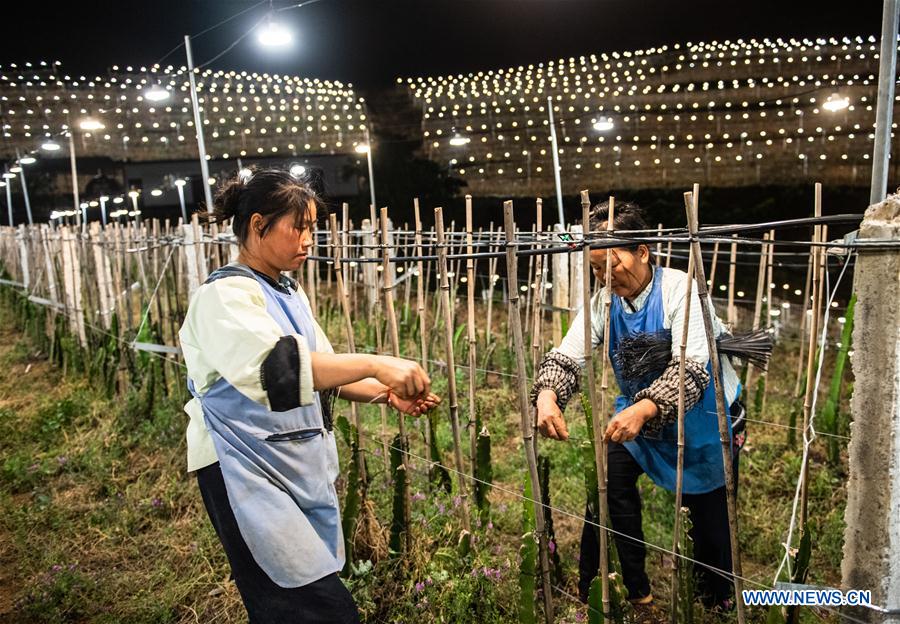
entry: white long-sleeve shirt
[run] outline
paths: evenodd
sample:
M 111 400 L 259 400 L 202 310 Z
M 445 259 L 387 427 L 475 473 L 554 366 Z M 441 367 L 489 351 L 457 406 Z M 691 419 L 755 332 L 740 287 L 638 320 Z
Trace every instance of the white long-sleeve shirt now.
M 266 300 L 260 285 L 256 280 L 233 275 L 201 285 L 191 299 L 179 337 L 188 372 L 198 394 L 202 395 L 222 377 L 247 397 L 268 407 L 269 399 L 262 385 L 260 367 L 284 333 L 266 309 Z M 193 397 L 183 408 L 190 418 L 186 431 L 188 471 L 195 471 L 218 461 L 211 436 L 207 430 L 199 400 Z M 301 404 L 313 403 L 313 380 L 309 347 L 303 336 L 297 336 L 300 376 Z M 316 350 L 320 352 L 333 352 L 333 347 L 315 320 Z M 308 306 L 305 292 L 298 286 L 295 294 Z
M 680 358 L 680 346 L 683 333 L 683 323 L 687 284 L 687 275 L 682 270 L 662 268 L 640 294 L 630 302 L 635 311 L 641 310 L 646 304 L 653 287 L 653 280 L 659 279 L 664 314 L 663 329 L 672 331 L 672 358 Z M 691 296 L 691 305 L 686 352 L 686 357 L 706 367 L 709 355 L 696 282 L 694 281 Z M 583 368 L 585 360 L 584 309 L 581 308 L 559 346 L 552 350 L 570 358 Z M 591 343 L 593 348 L 601 347 L 605 321 L 605 304 L 609 297 L 607 288 L 602 288 L 590 298 L 591 330 Z M 726 404 L 730 404 L 737 396 L 739 380 L 728 358 L 720 358 Z M 713 316 L 713 326 L 717 336 L 725 332 L 725 328 L 717 316 Z M 623 305 L 624 313 L 629 314 L 629 306 L 626 301 Z

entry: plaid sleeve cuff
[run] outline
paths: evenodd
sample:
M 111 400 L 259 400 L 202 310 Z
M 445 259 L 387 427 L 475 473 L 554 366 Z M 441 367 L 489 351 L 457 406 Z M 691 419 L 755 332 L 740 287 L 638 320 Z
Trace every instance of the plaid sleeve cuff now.
M 539 365 L 534 385 L 531 390 L 530 398 L 532 405 L 536 405 L 537 398 L 541 391 L 546 389 L 553 390 L 557 396 L 557 403 L 560 409 L 564 411 L 568 402 L 579 387 L 580 366 L 575 360 L 557 351 L 551 351 L 545 355 Z
M 678 393 L 679 387 L 678 378 L 679 360 L 673 359 L 669 363 L 664 372 L 647 388 L 635 394 L 635 402 L 645 399 L 649 399 L 655 403 L 658 409 L 658 415 L 645 423 L 641 431 L 646 434 L 656 434 L 664 427 L 677 420 Z M 710 380 L 708 373 L 703 365 L 690 359 L 685 360 L 685 412 L 693 408 L 702 396 Z

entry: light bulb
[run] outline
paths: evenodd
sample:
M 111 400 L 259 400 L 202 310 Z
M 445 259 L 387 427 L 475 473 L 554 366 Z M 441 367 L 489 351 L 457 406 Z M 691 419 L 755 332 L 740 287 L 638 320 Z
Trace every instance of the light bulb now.
M 822 106 L 822 107 L 830 112 L 836 112 L 845 109 L 849 107 L 849 99 L 834 92 L 827 100 Z
M 280 47 L 288 45 L 292 42 L 292 35 L 290 31 L 277 22 L 267 20 L 265 24 L 261 25 L 257 36 L 258 42 L 265 47 Z
M 104 125 L 99 121 L 95 119 L 91 118 L 85 118 L 79 122 L 79 127 L 83 130 L 89 131 L 98 130 L 104 128 Z
M 156 84 L 144 92 L 144 98 L 153 102 L 163 101 L 168 99 L 170 96 L 170 92 L 160 85 Z
M 56 142 L 52 140 L 48 140 L 41 145 L 41 149 L 48 151 L 54 152 L 60 150 L 61 146 Z

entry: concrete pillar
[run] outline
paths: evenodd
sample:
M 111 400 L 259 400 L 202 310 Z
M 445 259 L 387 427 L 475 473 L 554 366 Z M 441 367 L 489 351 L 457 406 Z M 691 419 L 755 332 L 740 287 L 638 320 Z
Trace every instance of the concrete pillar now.
M 900 253 L 894 249 L 883 251 L 860 251 L 856 264 L 855 282 L 857 297 L 853 336 L 854 354 L 851 361 L 855 379 L 851 407 L 853 419 L 849 449 L 850 470 L 842 568 L 843 589 L 871 590 L 873 604 L 893 611 L 893 615 L 862 608 L 853 609 L 851 615 L 869 622 L 900 623 L 900 304 Z M 882 202 L 869 207 L 860 228 L 859 239 L 890 239 L 900 242 L 900 195 L 890 195 Z

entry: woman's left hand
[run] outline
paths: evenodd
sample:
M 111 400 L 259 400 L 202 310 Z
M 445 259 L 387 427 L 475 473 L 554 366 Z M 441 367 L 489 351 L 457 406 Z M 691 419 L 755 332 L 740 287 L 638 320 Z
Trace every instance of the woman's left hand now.
M 413 416 L 419 416 L 430 411 L 441 403 L 441 398 L 437 395 L 433 393 L 428 393 L 425 397 L 411 400 L 402 399 L 392 392 L 389 398 L 389 405 L 401 412 Z
M 639 434 L 642 427 L 646 422 L 657 415 L 657 406 L 648 399 L 644 399 L 618 413 L 609 423 L 604 436 L 604 441 L 620 443 L 632 440 Z

